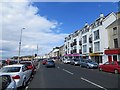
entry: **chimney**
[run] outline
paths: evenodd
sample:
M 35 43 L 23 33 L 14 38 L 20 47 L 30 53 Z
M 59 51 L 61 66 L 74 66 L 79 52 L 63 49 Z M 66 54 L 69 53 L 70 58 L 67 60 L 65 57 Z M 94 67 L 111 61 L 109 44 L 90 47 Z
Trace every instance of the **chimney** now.
M 86 22 L 85 25 L 86 26 L 89 24 Z
M 101 12 L 100 17 L 103 18 L 104 16 L 103 12 L 102 14 Z

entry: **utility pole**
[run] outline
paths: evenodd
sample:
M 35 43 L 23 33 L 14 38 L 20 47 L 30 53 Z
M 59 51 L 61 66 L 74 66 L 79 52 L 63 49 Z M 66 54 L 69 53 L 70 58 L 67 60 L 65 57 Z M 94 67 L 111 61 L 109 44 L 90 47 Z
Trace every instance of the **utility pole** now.
M 20 37 L 19 46 L 18 59 L 18 65 L 20 62 L 20 60 L 21 48 L 22 37 L 22 33 L 23 29 L 24 29 L 26 28 L 22 28 L 21 31 Z

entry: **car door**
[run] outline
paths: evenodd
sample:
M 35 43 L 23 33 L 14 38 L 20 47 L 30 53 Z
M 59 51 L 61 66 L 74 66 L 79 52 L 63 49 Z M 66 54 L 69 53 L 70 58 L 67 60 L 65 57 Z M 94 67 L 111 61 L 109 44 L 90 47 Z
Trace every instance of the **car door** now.
M 105 70 L 110 72 L 111 70 L 111 69 L 112 65 L 111 67 L 112 63 L 111 65 L 112 62 L 108 62 L 106 65 Z
M 22 68 L 23 68 L 23 74 L 26 79 L 27 81 L 29 77 L 27 69 L 24 65 Z
M 81 60 L 81 66 L 85 66 L 84 65 L 85 60 Z
M 109 67 L 109 64 L 111 63 L 107 62 L 104 64 L 103 64 L 102 68 L 104 71 L 108 71 Z
M 110 63 L 109 70 L 110 72 L 114 72 L 115 68 L 119 65 L 117 63 L 113 61 L 113 62 Z
M 86 67 L 86 61 L 84 59 L 83 62 L 82 62 L 84 67 Z

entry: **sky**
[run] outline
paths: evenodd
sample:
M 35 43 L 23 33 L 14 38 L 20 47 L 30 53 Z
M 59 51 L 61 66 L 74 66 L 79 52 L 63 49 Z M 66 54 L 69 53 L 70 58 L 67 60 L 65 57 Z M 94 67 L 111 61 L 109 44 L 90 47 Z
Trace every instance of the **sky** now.
M 100 13 L 102 13 L 106 15 L 112 12 L 117 12 L 118 10 L 118 6 L 116 2 L 75 2 L 77 3 L 69 2 L 29 2 L 26 0 L 21 0 L 22 2 L 18 1 L 20 0 L 15 0 L 15 2 L 11 2 L 7 0 L 7 2 L 4 2 L 0 3 L 1 8 L 0 11 L 0 18 L 3 20 L 0 20 L 0 24 L 1 28 L 0 33 L 2 33 L 0 41 L 0 58 L 9 58 L 13 56 L 18 56 L 18 51 L 20 38 L 20 34 L 21 30 L 22 30 L 22 41 L 21 52 L 21 56 L 30 55 L 34 55 L 37 51 L 37 44 L 38 46 L 38 55 L 43 55 L 50 52 L 54 47 L 63 45 L 64 43 L 64 38 L 75 31 L 82 28 L 84 26 L 85 22 L 88 22 L 88 24 L 92 23 L 96 19 L 99 17 Z M 24 28 L 26 29 L 22 29 L 23 28 Z

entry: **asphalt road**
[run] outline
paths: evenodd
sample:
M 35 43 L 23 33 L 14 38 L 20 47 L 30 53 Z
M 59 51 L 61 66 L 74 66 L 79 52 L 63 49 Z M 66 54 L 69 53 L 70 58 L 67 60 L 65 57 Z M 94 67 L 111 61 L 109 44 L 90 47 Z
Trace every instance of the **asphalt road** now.
M 40 62 L 40 65 L 38 67 L 36 74 L 35 73 L 33 80 L 32 78 L 28 84 L 25 89 L 28 90 L 32 88 L 93 88 L 98 89 L 109 90 L 111 88 L 115 90 L 115 89 L 118 90 L 120 75 L 119 73 L 119 75 L 111 73 L 103 72 L 102 72 L 97 69 L 90 69 L 82 68 L 79 66 L 75 66 L 67 64 L 64 64 L 60 62 L 56 62 L 56 67 L 54 68 L 47 68 L 43 65 Z

